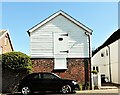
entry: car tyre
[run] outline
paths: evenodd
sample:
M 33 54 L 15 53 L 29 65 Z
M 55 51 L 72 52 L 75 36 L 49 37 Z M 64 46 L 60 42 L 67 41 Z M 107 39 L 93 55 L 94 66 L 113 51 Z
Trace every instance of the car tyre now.
M 71 93 L 72 91 L 72 89 L 70 85 L 64 85 L 63 87 L 62 85 L 62 90 L 61 90 L 63 94 Z
M 29 87 L 28 86 L 24 86 L 23 88 L 22 86 L 21 93 L 24 95 L 32 94 L 31 93 L 31 91 Z

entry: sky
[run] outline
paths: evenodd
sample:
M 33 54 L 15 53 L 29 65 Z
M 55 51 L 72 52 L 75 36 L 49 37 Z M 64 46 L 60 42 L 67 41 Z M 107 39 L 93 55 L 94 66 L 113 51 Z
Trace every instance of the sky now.
M 29 55 L 30 53 L 30 40 L 27 31 L 28 30 L 54 13 L 60 10 L 62 10 L 80 22 L 86 26 L 93 30 L 92 37 L 92 48 L 94 49 L 103 44 L 108 37 L 114 32 L 118 29 L 118 3 L 116 2 L 2 2 L 1 6 L 0 7 L 2 6 L 2 17 L 0 16 L 2 19 L 2 25 L 0 25 L 0 29 L 5 29 L 9 30 L 9 31 L 13 45 L 15 51 L 20 51 Z

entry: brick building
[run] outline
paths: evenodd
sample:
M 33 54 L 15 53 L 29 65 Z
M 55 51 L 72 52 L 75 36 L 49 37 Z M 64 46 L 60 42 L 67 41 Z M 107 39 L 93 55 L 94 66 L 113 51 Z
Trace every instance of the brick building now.
M 13 51 L 13 47 L 10 37 L 9 32 L 6 30 L 0 30 L 0 54 L 3 54 L 4 53 Z

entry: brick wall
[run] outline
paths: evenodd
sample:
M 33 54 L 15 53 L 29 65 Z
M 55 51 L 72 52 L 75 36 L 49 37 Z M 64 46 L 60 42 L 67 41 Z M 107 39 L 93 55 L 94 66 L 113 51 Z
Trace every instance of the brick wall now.
M 6 35 L 1 38 L 0 41 L 0 48 L 2 48 L 2 53 L 4 53 L 13 51 L 13 49 L 10 43 L 10 40 L 7 33 Z M 6 43 L 5 41 L 6 38 Z
M 86 59 L 78 58 L 80 59 L 76 58 L 78 59 L 67 59 L 67 65 L 68 69 L 66 70 L 54 70 L 54 59 L 31 59 L 33 64 L 33 72 L 52 72 L 57 74 L 63 78 L 71 79 L 76 80 L 77 80 L 81 83 L 85 83 L 85 77 L 87 76 L 88 76 L 87 81 L 89 81 L 90 75 L 90 64 L 87 62 L 89 62 L 88 59 Z M 84 64 L 88 64 L 88 68 L 86 70 L 88 70 L 88 74 L 85 76 L 85 67 L 86 65 Z

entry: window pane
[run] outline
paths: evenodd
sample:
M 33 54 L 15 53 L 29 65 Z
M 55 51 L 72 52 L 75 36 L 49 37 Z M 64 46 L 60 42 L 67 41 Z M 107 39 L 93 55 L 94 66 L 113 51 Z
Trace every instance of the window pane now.
M 101 57 L 104 57 L 104 55 L 105 54 L 101 53 Z
M 28 79 L 38 79 L 39 78 L 38 74 L 31 74 L 26 77 Z
M 98 65 L 96 68 L 97 72 L 99 72 Z
M 43 78 L 46 79 L 56 79 L 58 78 L 54 75 L 50 74 L 43 74 Z
M 46 79 L 51 79 L 51 78 L 50 74 L 43 74 L 43 78 Z

